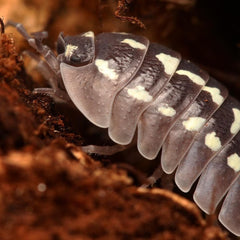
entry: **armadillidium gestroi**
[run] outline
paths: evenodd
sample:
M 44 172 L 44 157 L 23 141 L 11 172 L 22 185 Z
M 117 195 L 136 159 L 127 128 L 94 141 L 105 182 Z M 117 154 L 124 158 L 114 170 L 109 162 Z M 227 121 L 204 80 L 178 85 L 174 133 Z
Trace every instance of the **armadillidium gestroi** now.
M 147 159 L 154 159 L 162 147 L 161 166 L 166 173 L 172 173 L 176 168 L 175 181 L 179 188 L 185 192 L 189 191 L 195 181 L 200 176 L 194 195 L 194 199 L 198 206 L 206 213 L 212 213 L 225 196 L 219 215 L 220 222 L 234 234 L 240 236 L 240 106 L 240 102 L 229 96 L 226 88 L 195 65 L 189 61 L 182 59 L 178 53 L 156 43 L 151 43 L 144 37 L 126 33 L 102 33 L 96 36 L 91 31 L 75 36 L 65 36 L 61 33 L 58 38 L 57 45 L 57 57 L 50 48 L 42 44 L 42 39 L 46 37 L 46 31 L 30 36 L 21 25 L 9 21 L 9 25 L 15 26 L 28 42 L 34 48 L 45 58 L 45 62 L 41 62 L 45 69 L 45 75 L 47 72 L 52 89 L 38 89 L 39 92 L 45 92 L 63 98 L 69 98 L 89 121 L 102 128 L 108 128 L 109 137 L 115 142 L 122 145 L 130 144 L 137 130 L 137 146 L 140 153 Z

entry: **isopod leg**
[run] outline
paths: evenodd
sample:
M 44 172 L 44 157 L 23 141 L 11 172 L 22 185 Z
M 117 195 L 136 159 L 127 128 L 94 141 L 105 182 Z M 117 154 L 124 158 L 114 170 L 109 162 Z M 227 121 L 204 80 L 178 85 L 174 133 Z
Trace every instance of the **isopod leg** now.
M 81 147 L 83 151 L 89 154 L 93 154 L 104 155 L 108 156 L 113 155 L 116 153 L 126 150 L 129 146 L 130 145 L 122 145 L 116 144 L 112 146 L 105 146 L 89 145 L 83 146 Z
M 63 102 L 70 103 L 71 101 L 71 100 L 66 92 L 60 89 L 46 88 L 35 88 L 33 91 L 33 93 L 36 93 L 45 94 L 53 98 L 57 102 Z
M 39 71 L 49 83 L 51 87 L 52 88 L 35 88 L 33 91 L 33 93 L 41 93 L 46 94 L 52 97 L 57 101 L 66 102 L 71 102 L 71 101 L 67 93 L 63 90 L 58 87 L 60 84 L 61 86 L 62 79 L 55 74 L 51 69 L 48 64 L 44 61 L 37 55 L 34 53 L 30 51 L 24 51 L 23 53 L 27 55 L 33 59 L 37 62 L 37 68 Z
M 47 46 L 42 44 L 42 40 L 48 37 L 48 33 L 45 31 L 32 33 L 30 37 L 23 25 L 19 23 L 15 23 L 9 20 L 5 26 L 11 26 L 15 27 L 18 31 L 28 42 L 30 46 L 31 46 L 41 54 L 42 54 L 46 61 L 43 61 L 39 56 L 32 52 L 28 51 L 24 51 L 24 54 L 28 55 L 38 63 L 37 67 L 43 75 L 45 79 L 47 79 L 49 83 L 52 88 L 40 88 L 34 89 L 33 93 L 43 93 L 48 95 L 54 98 L 58 101 L 69 102 L 71 101 L 68 95 L 64 90 L 63 84 L 60 72 L 59 62 L 57 58 L 51 49 Z
M 46 31 L 42 31 L 38 32 L 34 32 L 30 34 L 36 39 L 40 41 L 42 41 L 44 39 L 48 38 L 48 32 Z
M 42 42 L 43 38 L 45 38 L 47 37 L 47 33 L 45 32 L 41 32 L 35 33 L 34 32 L 32 36 L 28 34 L 26 30 L 22 24 L 13 22 L 12 21 L 8 21 L 6 25 L 7 26 L 11 26 L 15 27 L 20 34 L 27 40 L 30 46 L 31 46 L 41 54 L 45 59 L 47 63 L 57 76 L 60 76 L 60 71 L 59 62 L 57 59 L 57 58 L 53 52 L 48 46 L 43 44 Z
M 48 64 L 44 61 L 36 54 L 30 51 L 27 51 L 27 50 L 23 52 L 23 54 L 29 56 L 29 57 L 37 62 L 37 69 L 49 83 L 50 85 L 53 89 L 57 89 L 58 87 L 58 83 L 59 81 L 56 75 L 51 69 Z
M 156 182 L 157 180 L 161 178 L 164 173 L 160 165 L 155 169 L 155 170 L 149 178 L 148 176 L 147 182 L 149 183 L 141 185 L 142 188 L 152 187 Z

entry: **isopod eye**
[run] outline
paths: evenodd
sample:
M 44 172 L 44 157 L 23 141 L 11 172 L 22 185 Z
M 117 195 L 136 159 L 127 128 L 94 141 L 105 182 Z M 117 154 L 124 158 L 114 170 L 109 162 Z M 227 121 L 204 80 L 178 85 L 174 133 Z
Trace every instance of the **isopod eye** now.
M 77 63 L 82 61 L 82 57 L 79 55 L 75 55 L 73 54 L 70 59 L 72 62 Z M 83 55 L 83 57 L 84 57 L 84 56 Z
M 94 33 L 92 32 L 87 32 L 85 33 L 80 35 L 72 36 L 68 36 L 64 37 L 62 33 L 59 35 L 57 43 L 57 53 L 58 51 L 60 61 L 71 65 L 78 66 L 86 65 L 92 61 L 95 55 L 94 40 Z

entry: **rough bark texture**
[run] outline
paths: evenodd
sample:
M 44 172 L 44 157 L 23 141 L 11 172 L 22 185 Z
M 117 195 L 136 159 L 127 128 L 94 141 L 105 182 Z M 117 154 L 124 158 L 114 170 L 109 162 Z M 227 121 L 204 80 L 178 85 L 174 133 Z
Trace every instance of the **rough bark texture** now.
M 146 179 L 140 170 L 149 173 L 152 168 L 148 166 L 148 161 L 140 161 L 140 157 L 137 153 L 128 152 L 123 155 L 114 156 L 110 159 L 99 156 L 94 160 L 81 151 L 80 147 L 82 143 L 108 144 L 108 140 L 78 115 L 74 109 L 61 105 L 56 105 L 50 97 L 38 94 L 32 94 L 33 87 L 40 87 L 48 85 L 34 68 L 35 62 L 27 58 L 22 60 L 21 53 L 23 49 L 29 49 L 20 36 L 13 28 L 7 28 L 7 33 L 0 36 L 0 240 L 21 239 L 30 240 L 117 239 L 228 239 L 227 235 L 219 227 L 215 226 L 216 221 L 203 218 L 199 210 L 192 202 L 166 190 L 152 190 L 140 191 L 136 186 Z M 49 30 L 49 38 L 45 42 L 54 48 L 54 43 L 60 30 L 69 35 L 94 29 L 95 33 L 103 31 L 122 31 L 145 35 L 152 41 L 161 43 L 181 52 L 185 58 L 191 58 L 219 80 L 224 82 L 237 97 L 240 87 L 239 76 L 240 71 L 239 48 L 239 18 L 234 6 L 227 1 L 220 3 L 218 1 L 156 0 L 123 1 L 130 2 L 125 15 L 138 17 L 145 25 L 147 29 L 142 29 L 128 22 L 123 22 L 114 16 L 118 1 L 71 0 L 67 1 L 48 1 L 0 0 L 0 13 L 5 19 L 23 23 L 29 31 Z M 161 185 L 166 188 L 166 183 L 162 181 Z M 134 167 L 123 163 L 131 163 Z

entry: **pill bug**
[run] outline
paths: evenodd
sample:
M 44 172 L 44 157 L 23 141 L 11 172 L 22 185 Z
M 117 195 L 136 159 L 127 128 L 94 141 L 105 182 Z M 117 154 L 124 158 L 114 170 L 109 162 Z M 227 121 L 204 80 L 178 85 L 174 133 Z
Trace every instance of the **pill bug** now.
M 220 222 L 235 235 L 240 236 L 240 136 L 240 103 L 228 94 L 227 89 L 220 83 L 211 77 L 204 71 L 190 61 L 182 59 L 179 53 L 155 43 L 150 43 L 147 38 L 127 33 L 102 33 L 95 36 L 91 31 L 75 36 L 64 36 L 61 32 L 57 41 L 57 57 L 50 48 L 42 43 L 42 39 L 47 37 L 47 32 L 41 32 L 29 35 L 21 24 L 10 22 L 7 24 L 16 27 L 33 48 L 37 50 L 44 57 L 45 61 L 40 60 L 44 75 L 47 75 L 52 88 L 36 89 L 35 92 L 43 92 L 65 100 L 71 100 L 87 119 L 101 128 L 108 128 L 108 132 L 111 139 L 118 144 L 125 145 L 130 144 L 137 130 L 137 146 L 140 153 L 147 159 L 155 159 L 161 148 L 161 166 L 166 173 L 173 173 L 176 169 L 175 180 L 178 187 L 184 192 L 189 191 L 195 181 L 199 179 L 194 195 L 194 200 L 203 211 L 209 214 L 214 212 L 219 203 L 223 200 L 219 216 Z

